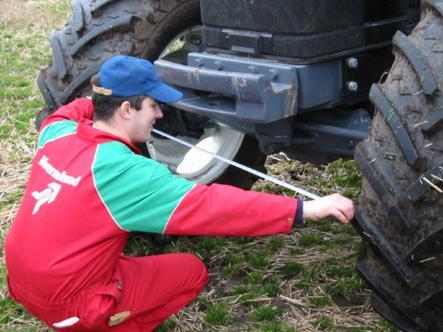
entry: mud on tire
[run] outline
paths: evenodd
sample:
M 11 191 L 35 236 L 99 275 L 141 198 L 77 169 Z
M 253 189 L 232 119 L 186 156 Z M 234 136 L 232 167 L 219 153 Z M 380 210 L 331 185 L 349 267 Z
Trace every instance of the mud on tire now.
M 200 13 L 199 0 L 71 0 L 72 15 L 69 21 L 62 30 L 52 32 L 49 38 L 53 54 L 53 63 L 47 68 L 41 71 L 37 81 L 39 87 L 44 97 L 46 107 L 36 116 L 36 123 L 38 128 L 46 117 L 60 106 L 78 97 L 87 95 L 91 92 L 89 84 L 90 77 L 95 74 L 106 59 L 114 55 L 123 54 L 148 59 L 154 62 L 174 38 L 185 30 L 200 24 Z M 258 148 L 257 142 L 251 137 L 246 136 L 235 159 L 257 169 L 264 171 L 264 166 L 265 157 Z M 256 178 L 243 172 L 228 167 L 215 182 L 232 184 L 245 188 L 251 187 Z
M 372 85 L 370 98 L 376 109 L 376 113 L 369 138 L 358 145 L 355 152 L 355 159 L 365 178 L 357 212 L 357 221 L 355 225 L 362 235 L 363 241 L 357 269 L 373 291 L 372 305 L 379 313 L 403 330 L 410 331 L 443 331 L 443 193 L 443 100 L 443 1 L 425 0 L 422 4 L 422 17 L 420 22 L 408 37 L 398 31 L 393 40 L 394 63 L 385 83 Z

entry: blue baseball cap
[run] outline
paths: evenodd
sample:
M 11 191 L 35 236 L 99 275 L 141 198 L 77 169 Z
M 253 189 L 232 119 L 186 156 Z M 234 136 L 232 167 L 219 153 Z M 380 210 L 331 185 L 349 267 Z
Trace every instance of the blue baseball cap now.
M 127 97 L 143 95 L 151 97 L 156 100 L 161 102 L 168 103 L 176 102 L 182 98 L 182 93 L 162 82 L 156 75 L 154 65 L 147 60 L 121 55 L 110 57 L 105 61 L 98 73 L 99 77 L 100 87 L 93 85 L 93 91 L 99 94 L 120 97 Z

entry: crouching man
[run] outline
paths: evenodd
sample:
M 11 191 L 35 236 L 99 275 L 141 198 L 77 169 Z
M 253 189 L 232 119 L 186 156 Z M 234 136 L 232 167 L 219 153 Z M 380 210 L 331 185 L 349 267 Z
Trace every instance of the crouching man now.
M 109 59 L 102 65 L 93 88 L 93 100 L 85 98 L 78 99 L 63 107 L 47 118 L 42 125 L 29 179 L 20 208 L 5 240 L 6 262 L 10 295 L 32 313 L 53 329 L 63 331 L 152 331 L 167 318 L 191 302 L 208 282 L 208 275 L 204 264 L 197 258 L 188 254 L 168 254 L 145 257 L 129 257 L 121 255 L 130 231 L 180 235 L 237 236 L 259 236 L 291 232 L 294 225 L 303 221 L 332 216 L 347 224 L 354 216 L 354 206 L 350 200 L 337 194 L 308 202 L 281 196 L 242 190 L 231 186 L 214 184 L 209 186 L 196 184 L 172 174 L 162 165 L 141 155 L 135 144 L 147 141 L 156 121 L 164 116 L 157 102 L 169 103 L 178 101 L 183 95 L 162 82 L 155 74 L 153 65 L 147 61 L 125 56 L 116 56 Z

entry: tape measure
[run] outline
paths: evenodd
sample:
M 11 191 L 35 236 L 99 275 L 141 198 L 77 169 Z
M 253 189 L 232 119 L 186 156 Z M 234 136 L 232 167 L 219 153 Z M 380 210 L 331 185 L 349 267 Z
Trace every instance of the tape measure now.
M 313 193 L 307 191 L 301 188 L 297 187 L 278 179 L 239 163 L 220 156 L 216 154 L 206 150 L 196 145 L 194 145 L 157 129 L 153 129 L 153 132 L 159 135 L 169 139 L 175 142 L 183 145 L 188 147 L 192 149 L 196 149 L 213 157 L 223 162 L 247 172 L 278 185 L 293 191 L 299 194 L 312 199 L 317 199 L 321 197 Z M 148 148 L 151 152 L 152 148 L 149 147 L 150 143 L 148 143 Z

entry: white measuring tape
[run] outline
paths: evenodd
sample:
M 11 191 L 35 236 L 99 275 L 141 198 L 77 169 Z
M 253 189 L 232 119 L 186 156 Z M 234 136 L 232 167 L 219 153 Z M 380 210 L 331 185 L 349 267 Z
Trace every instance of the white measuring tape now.
M 292 185 L 273 177 L 249 167 L 241 164 L 232 160 L 227 159 L 209 151 L 173 136 L 161 131 L 157 129 L 153 129 L 152 131 L 157 134 L 178 143 L 191 148 L 196 149 L 209 155 L 221 161 L 255 175 L 261 178 L 288 189 L 307 197 L 313 199 L 317 199 L 321 197 L 303 189 Z

